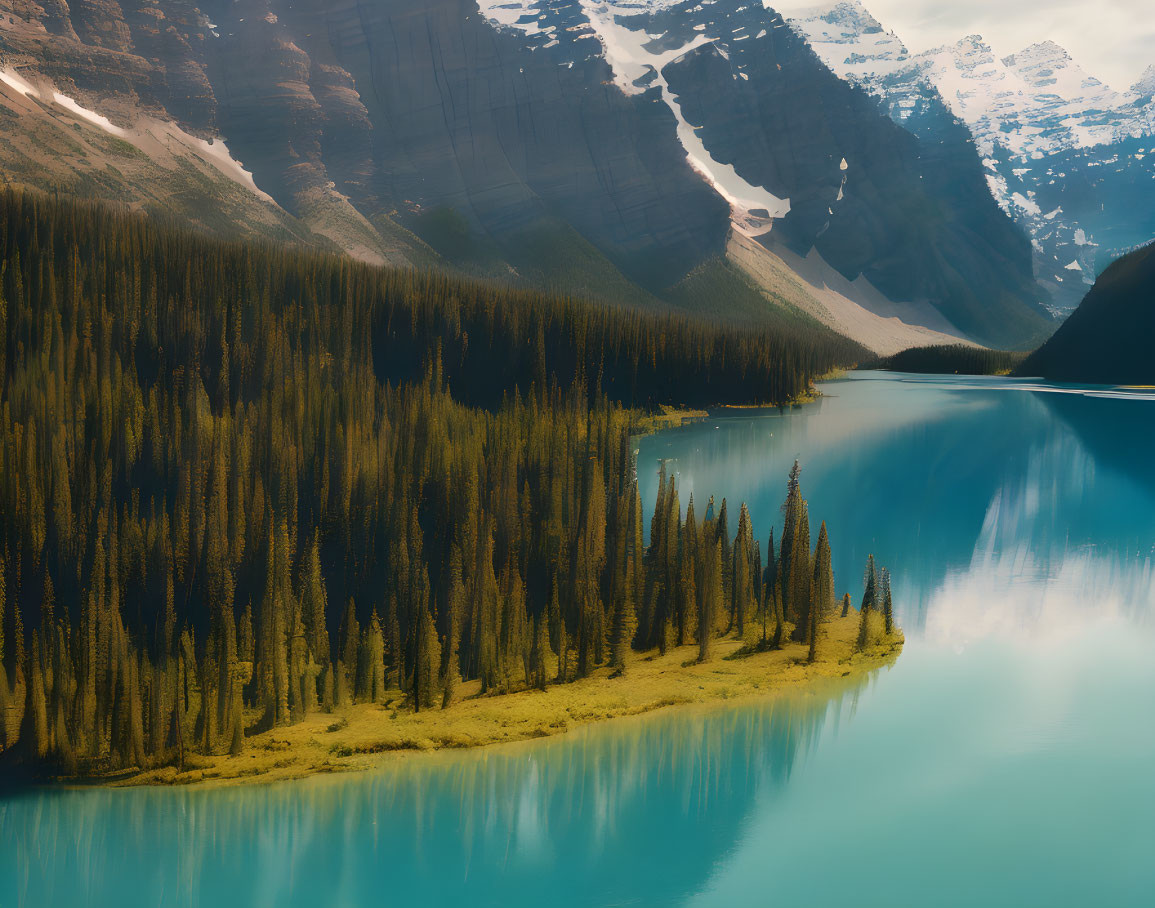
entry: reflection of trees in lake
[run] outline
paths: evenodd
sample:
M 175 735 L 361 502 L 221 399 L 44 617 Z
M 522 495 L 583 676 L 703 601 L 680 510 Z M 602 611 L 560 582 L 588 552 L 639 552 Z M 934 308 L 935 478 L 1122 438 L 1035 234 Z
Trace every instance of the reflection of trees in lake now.
M 734 708 L 688 709 L 590 727 L 560 738 L 473 753 L 407 757 L 370 774 L 210 791 L 143 790 L 28 793 L 0 805 L 0 881 L 19 881 L 25 905 L 64 902 L 133 905 L 294 905 L 392 904 L 419 898 L 434 904 L 495 904 L 672 902 L 703 885 L 716 862 L 738 841 L 755 805 L 787 784 L 792 772 L 834 724 L 852 716 L 864 678 L 856 683 Z
M 1155 402 L 1000 389 L 996 383 L 919 380 L 852 380 L 829 385 L 821 405 L 767 418 L 712 420 L 642 441 L 641 464 L 652 451 L 675 459 L 673 467 L 703 486 L 749 504 L 753 515 L 769 520 L 782 493 L 778 476 L 796 456 L 801 459 L 812 511 L 826 518 L 835 554 L 837 591 L 861 595 L 861 566 L 870 552 L 893 569 L 896 610 L 908 636 L 931 629 L 937 636 L 964 627 L 971 633 L 1005 603 L 1012 609 L 1028 575 L 1048 585 L 1052 605 L 1064 613 L 1063 622 L 1094 615 L 1104 602 L 1130 612 L 1145 609 L 1144 578 L 1150 576 L 1155 533 L 1155 471 L 1150 466 L 1155 439 Z M 1015 621 L 1029 620 L 1032 603 L 1024 601 Z M 757 538 L 766 537 L 768 525 L 754 526 Z M 646 472 L 640 468 L 644 495 L 648 492 Z M 1007 621 L 992 621 L 990 628 L 1006 627 Z
M 1040 393 L 1035 396 L 1044 402 L 1049 412 L 1072 430 L 1100 466 L 1117 471 L 1144 490 L 1149 497 L 1155 499 L 1155 465 L 1152 458 L 1155 451 L 1155 401 L 1147 400 L 1095 397 L 1073 394 Z

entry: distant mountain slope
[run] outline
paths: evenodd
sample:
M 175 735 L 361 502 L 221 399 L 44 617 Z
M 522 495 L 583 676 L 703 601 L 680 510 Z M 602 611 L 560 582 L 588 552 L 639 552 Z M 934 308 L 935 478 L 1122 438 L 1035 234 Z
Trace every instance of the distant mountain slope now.
M 1119 259 L 1106 269 L 1077 309 L 1049 341 L 1027 359 L 1018 372 L 1027 375 L 1041 375 L 1053 380 L 1116 384 L 1155 385 L 1155 247 L 1154 243 Z
M 257 193 L 231 208 L 178 176 L 195 157 L 180 151 L 180 164 L 159 170 L 135 152 L 114 156 L 71 153 L 66 131 L 49 146 L 54 179 L 77 192 L 163 210 L 212 226 L 196 210 L 219 216 L 223 232 L 245 232 L 269 217 L 290 234 L 371 262 L 444 266 L 474 274 L 646 306 L 687 304 L 682 280 L 725 257 L 732 230 L 803 260 L 814 251 L 848 283 L 862 278 L 909 316 L 994 345 L 1027 345 L 1046 333 L 1026 240 L 981 190 L 984 178 L 973 147 L 897 128 L 864 94 L 836 79 L 774 11 L 746 0 L 540 0 L 139 0 L 131 5 L 112 0 L 0 0 L 0 70 L 9 82 L 41 80 L 121 130 L 156 121 L 197 141 L 223 137 L 234 161 L 251 173 Z M 25 183 L 35 175 L 22 140 L 0 148 L 0 170 Z M 717 317 L 747 319 L 757 307 L 719 291 L 707 307 Z M 23 128 L 20 91 L 4 83 L 14 133 Z M 86 135 L 96 125 L 91 117 L 73 125 Z
M 980 163 L 965 129 L 957 129 L 958 142 L 946 151 L 939 135 L 926 141 L 886 121 L 871 100 L 834 77 L 778 15 L 761 4 L 727 0 L 711 3 L 629 0 L 579 3 L 487 0 L 481 7 L 500 28 L 522 35 L 527 47 L 548 47 L 576 58 L 587 51 L 591 29 L 620 89 L 631 96 L 652 97 L 678 120 L 678 138 L 694 166 L 729 204 L 737 232 L 804 257 L 813 249 L 849 282 L 862 276 L 892 301 L 932 305 L 952 329 L 991 343 L 1023 344 L 1046 333 L 1047 324 L 1034 304 L 1038 294 L 1030 275 L 1030 245 L 987 195 Z
M 1098 272 L 1112 259 L 1155 237 L 1155 65 L 1126 92 L 1117 92 L 1082 70 L 1063 48 L 1047 40 L 1000 59 L 979 35 L 970 35 L 953 44 L 913 55 L 856 0 L 844 0 L 797 14 L 790 23 L 838 76 L 869 91 L 896 122 L 926 136 L 928 114 L 942 124 L 941 107 L 969 130 L 982 157 L 986 180 L 995 199 L 1031 237 L 1037 277 L 1062 313 L 1075 307 Z

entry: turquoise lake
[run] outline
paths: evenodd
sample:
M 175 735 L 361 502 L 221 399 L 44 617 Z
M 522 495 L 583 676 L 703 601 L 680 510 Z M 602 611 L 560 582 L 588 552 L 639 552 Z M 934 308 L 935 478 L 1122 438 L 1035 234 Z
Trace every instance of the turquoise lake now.
M 1155 396 L 1007 380 L 857 373 L 823 386 L 823 400 L 793 411 L 726 413 L 640 441 L 637 464 L 646 506 L 652 505 L 659 459 L 677 475 L 683 508 L 692 491 L 699 509 L 710 494 L 728 499 L 733 533 L 741 501 L 749 504 L 762 545 L 782 503 L 789 465 L 799 458 L 813 532 L 828 522 L 839 592 L 861 597 L 863 565 L 869 552 L 892 571 L 896 610 L 908 640 L 899 662 L 852 688 L 740 706 L 677 710 L 592 727 L 532 744 L 399 760 L 369 774 L 232 790 L 38 791 L 0 798 L 0 906 L 301 906 L 906 905 L 1115 906 L 1152 904 L 1155 889 Z

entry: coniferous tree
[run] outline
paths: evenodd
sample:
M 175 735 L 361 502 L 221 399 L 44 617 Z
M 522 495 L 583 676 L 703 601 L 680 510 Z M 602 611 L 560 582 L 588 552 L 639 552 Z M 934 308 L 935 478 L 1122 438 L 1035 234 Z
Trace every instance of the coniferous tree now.
M 768 620 L 773 619 L 775 629 L 773 638 L 768 644 L 774 648 L 778 648 L 782 642 L 784 630 L 783 626 L 784 622 L 779 584 L 780 570 L 775 553 L 774 531 L 771 526 L 767 548 L 767 560 L 765 571 L 763 602 L 763 646 L 767 645 Z
M 826 525 L 823 520 L 820 530 L 815 553 L 811 598 L 808 614 L 809 627 L 807 635 L 810 641 L 808 661 L 812 663 L 818 658 L 825 632 L 824 627 L 834 609 L 835 596 L 831 553 Z
M 346 607 L 340 631 L 340 654 L 337 673 L 337 703 L 342 706 L 347 706 L 353 703 L 356 691 L 357 672 L 360 660 L 359 653 L 361 634 L 354 601 L 350 598 Z
M 383 629 L 376 609 L 372 610 L 369 621 L 363 629 L 361 644 L 359 649 L 360 665 L 359 675 L 361 680 L 357 692 L 358 698 L 365 702 L 381 703 L 385 700 L 387 688 L 387 680 L 385 662 L 385 646 Z M 423 671 L 431 671 L 432 667 L 427 662 L 423 666 Z
M 685 522 L 682 531 L 682 552 L 680 560 L 679 596 L 680 600 L 678 631 L 678 645 L 687 645 L 698 633 L 698 592 L 697 581 L 698 565 L 702 557 L 701 550 L 702 546 L 694 508 L 693 495 L 688 502 Z
M 500 670 L 498 648 L 499 618 L 499 592 L 493 566 L 494 541 L 492 521 L 483 535 L 479 553 L 479 616 L 477 633 L 477 672 L 481 681 L 483 693 L 495 690 L 500 682 Z
M 628 514 L 622 549 L 621 579 L 617 586 L 611 630 L 611 665 L 619 675 L 625 670 L 627 653 L 637 632 L 636 576 L 635 561 L 641 558 L 640 542 L 635 531 L 640 514 L 640 504 L 636 484 L 632 484 L 627 499 Z
M 436 692 L 437 667 L 440 662 L 440 648 L 434 624 L 427 604 L 420 606 L 415 626 L 415 648 L 412 690 L 412 698 L 415 711 L 433 706 Z
M 451 551 L 448 570 L 449 574 L 446 595 L 445 616 L 446 630 L 441 662 L 442 709 L 446 708 L 452 704 L 455 692 L 460 679 L 459 649 L 461 637 L 464 608 L 465 592 L 462 569 L 462 555 L 460 547 L 455 544 Z
M 744 636 L 747 617 L 751 612 L 754 604 L 754 564 L 753 537 L 748 508 L 743 503 L 740 513 L 738 530 L 732 554 L 730 622 L 740 639 Z
M 884 621 L 884 633 L 888 636 L 892 635 L 895 630 L 891 589 L 891 580 L 889 570 L 882 568 L 879 579 L 881 590 L 882 614 Z
M 733 558 L 733 544 L 729 533 L 727 500 L 723 498 L 718 512 L 715 530 L 722 546 L 722 580 L 723 602 L 727 607 L 732 603 Z
M 634 314 L 438 276 L 376 270 L 327 256 L 212 241 L 122 213 L 0 190 L 0 380 L 0 542 L 9 582 L 0 581 L 1 748 L 38 738 L 57 765 L 96 770 L 184 761 L 189 750 L 217 753 L 244 747 L 244 713 L 261 714 L 254 731 L 296 722 L 318 707 L 384 698 L 386 687 L 401 687 L 424 709 L 426 692 L 444 684 L 446 704 L 459 673 L 491 690 L 539 681 L 542 629 L 554 644 L 561 681 L 606 663 L 625 664 L 629 646 L 666 648 L 697 637 L 706 650 L 726 619 L 741 628 L 767 596 L 756 583 L 759 559 L 744 528 L 730 540 L 725 506 L 681 522 L 676 481 L 664 469 L 647 551 L 629 441 L 636 402 L 711 400 L 783 401 L 853 348 Z M 25 647 L 20 596 L 45 589 L 33 621 L 36 645 Z M 347 603 L 332 650 L 328 596 Z M 351 603 L 367 598 L 378 607 L 363 627 Z
M 873 554 L 869 555 L 865 576 L 865 591 L 860 607 L 860 625 L 856 645 L 859 651 L 873 645 L 877 642 L 876 635 L 876 620 L 880 605 L 878 598 L 878 577 Z
M 10 704 L 10 694 L 5 646 L 4 627 L 7 621 L 6 576 L 4 558 L 0 554 L 0 752 L 8 747 L 8 720 Z M 0 274 L 0 306 L 2 306 L 3 282 Z M 0 348 L 6 343 L 6 336 L 0 333 Z M 0 379 L 4 375 L 0 371 Z
M 565 682 L 567 678 L 567 667 L 569 646 L 567 633 L 564 618 L 562 614 L 558 592 L 558 581 L 556 575 L 551 584 L 551 595 L 548 613 L 550 626 L 551 646 L 558 658 L 558 666 L 556 678 L 557 682 Z
M 792 585 L 792 601 L 796 617 L 794 639 L 799 642 L 808 642 L 808 631 L 810 624 L 810 611 L 812 599 L 813 563 L 810 553 L 810 538 L 808 504 L 803 500 L 796 539 L 792 549 L 794 565 L 791 571 Z
M 703 592 L 699 610 L 699 662 L 709 661 L 711 656 L 715 629 L 723 598 L 722 579 L 722 540 L 717 535 L 709 550 L 704 554 L 701 587 Z
M 548 674 L 546 664 L 547 654 L 550 650 L 547 622 L 541 614 L 534 618 L 534 640 L 531 652 L 531 679 L 533 686 L 541 690 L 545 690 L 548 683 Z
M 794 573 L 796 562 L 795 550 L 798 543 L 803 504 L 799 480 L 800 466 L 796 459 L 789 475 L 786 500 L 783 505 L 784 519 L 777 583 L 782 603 L 784 620 L 797 622 L 797 614 L 794 599 L 796 580 Z
M 321 703 L 327 710 L 333 706 L 331 696 L 327 702 L 324 697 L 324 691 L 332 688 L 332 681 L 329 677 L 331 653 L 327 622 L 328 600 L 321 565 L 319 536 L 314 532 L 305 561 L 300 599 L 304 636 L 308 659 L 314 662 L 320 677 Z M 318 699 L 314 690 L 312 699 Z
M 20 739 L 27 742 L 26 749 L 31 756 L 39 761 L 45 761 L 52 749 L 48 723 L 47 704 L 45 694 L 43 673 L 41 665 L 39 633 L 34 631 L 27 672 L 28 683 L 27 690 L 27 704 L 24 711 L 24 725 L 20 733 Z

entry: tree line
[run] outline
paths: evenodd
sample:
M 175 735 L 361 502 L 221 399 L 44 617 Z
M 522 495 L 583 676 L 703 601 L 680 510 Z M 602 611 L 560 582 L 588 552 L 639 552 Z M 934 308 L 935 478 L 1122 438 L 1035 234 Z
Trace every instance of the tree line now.
M 926 374 L 994 375 L 1006 375 L 1020 366 L 1027 357 L 1026 353 L 991 349 L 961 344 L 911 348 L 877 360 L 862 363 L 862 368 L 878 369 L 890 371 Z
M 214 241 L 109 209 L 5 191 L 0 201 L 0 750 L 34 764 L 88 771 L 182 763 L 187 753 L 239 752 L 250 734 L 297 721 L 311 712 L 401 696 L 413 710 L 450 705 L 464 680 L 477 680 L 485 694 L 572 680 L 607 664 L 624 670 L 630 649 L 694 642 L 707 659 L 714 639 L 761 620 L 765 646 L 780 644 L 788 632 L 820 649 L 823 622 L 834 610 L 825 528 L 812 556 L 805 507 L 793 473 L 782 552 L 763 561 L 744 506 L 731 539 L 726 505 L 681 519 L 673 477 L 663 477 L 646 547 L 630 437 L 639 407 L 660 400 L 784 401 L 840 355 L 666 317 L 644 316 L 436 276 L 369 268 L 338 258 L 253 244 Z M 864 647 L 884 631 L 866 629 Z

